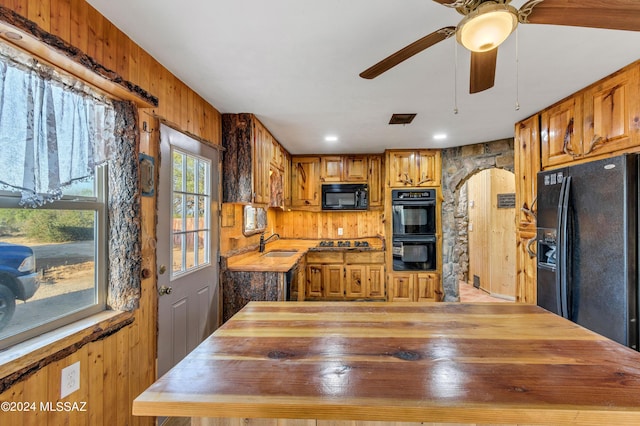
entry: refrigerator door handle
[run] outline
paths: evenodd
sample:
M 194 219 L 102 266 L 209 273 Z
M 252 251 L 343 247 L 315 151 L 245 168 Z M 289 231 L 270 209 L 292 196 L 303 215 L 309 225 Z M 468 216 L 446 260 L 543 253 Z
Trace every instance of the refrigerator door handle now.
M 569 244 L 570 244 L 568 232 L 569 216 L 569 204 L 571 189 L 571 176 L 567 176 L 563 181 L 563 185 L 565 186 L 561 209 L 562 217 L 560 233 L 562 236 L 559 244 L 561 253 L 559 266 L 561 305 L 562 303 L 562 316 L 568 319 L 571 319 L 571 309 L 569 301 L 570 287 L 569 254 Z
M 562 261 L 563 253 L 562 249 L 563 241 L 562 226 L 564 217 L 563 208 L 567 181 L 565 177 L 562 182 L 558 201 L 556 227 L 556 245 L 557 249 L 556 254 L 556 265 L 557 265 L 555 277 L 556 312 L 561 316 L 565 317 L 565 314 L 563 310 L 562 295 L 562 274 L 563 276 Z

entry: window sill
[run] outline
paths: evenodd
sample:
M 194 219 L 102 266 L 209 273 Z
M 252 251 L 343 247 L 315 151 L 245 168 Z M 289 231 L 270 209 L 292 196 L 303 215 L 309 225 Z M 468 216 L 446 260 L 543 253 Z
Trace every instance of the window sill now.
M 0 352 L 0 393 L 8 389 L 11 385 L 24 379 L 50 363 L 65 357 L 89 343 L 106 337 L 131 324 L 135 320 L 134 312 L 104 311 L 97 314 L 47 333 L 11 347 Z

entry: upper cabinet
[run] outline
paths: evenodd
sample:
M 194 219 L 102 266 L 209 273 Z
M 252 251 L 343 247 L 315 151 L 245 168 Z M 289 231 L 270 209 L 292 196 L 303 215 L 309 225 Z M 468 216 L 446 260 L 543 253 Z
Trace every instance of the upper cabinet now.
M 243 113 L 239 114 L 222 114 L 222 140 L 225 150 L 223 160 L 223 202 L 251 203 L 283 206 L 286 202 L 286 159 L 288 155 L 285 151 L 264 126 L 252 114 Z
M 537 189 L 537 174 L 540 169 L 540 139 L 539 124 L 540 116 L 537 114 L 515 125 L 515 141 L 514 146 L 515 154 L 516 204 L 517 226 L 520 228 L 529 228 L 535 230 L 536 224 L 535 209 Z
M 369 207 L 374 208 L 383 207 L 384 181 L 384 170 L 383 155 L 374 155 L 369 157 L 368 161 L 369 171 L 368 178 L 369 190 Z
M 640 81 L 640 64 L 636 64 L 589 88 L 583 94 L 583 115 L 584 119 L 583 138 L 583 155 L 597 155 L 601 153 L 623 150 L 640 143 Z
M 570 162 L 582 154 L 582 103 L 580 97 L 572 97 L 552 107 L 547 109 L 541 113 L 541 136 L 542 166 L 546 168 Z
M 640 61 L 625 68 L 554 105 L 541 112 L 541 160 L 542 168 L 551 168 L 577 161 L 587 161 L 600 156 L 628 151 L 635 151 L 640 143 Z
M 291 207 L 309 210 L 320 210 L 321 184 L 360 182 L 369 184 L 369 208 L 383 208 L 383 155 L 323 155 L 321 156 L 291 156 Z
M 436 186 L 440 186 L 441 159 L 439 150 L 401 150 L 397 151 L 388 151 L 389 187 L 407 187 Z
M 353 181 L 367 181 L 369 175 L 368 164 L 368 157 L 363 155 L 357 156 L 349 156 L 343 157 L 343 180 L 348 182 Z
M 323 155 L 321 159 L 320 181 L 323 183 L 342 182 L 366 182 L 368 178 L 368 156 L 364 155 L 336 156 L 330 155 Z
M 318 208 L 320 205 L 320 170 L 321 160 L 319 156 L 302 156 L 298 157 L 294 156 L 291 161 L 291 173 L 292 181 L 291 185 L 292 199 L 291 203 L 292 207 L 313 207 Z
M 339 182 L 343 180 L 342 175 L 343 166 L 342 165 L 342 156 L 321 156 L 320 181 L 324 183 Z

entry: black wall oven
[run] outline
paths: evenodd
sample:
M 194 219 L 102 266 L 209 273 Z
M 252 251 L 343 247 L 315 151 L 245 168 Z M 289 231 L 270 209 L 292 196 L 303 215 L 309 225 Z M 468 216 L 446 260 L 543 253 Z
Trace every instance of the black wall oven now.
M 429 271 L 437 269 L 436 207 L 436 189 L 392 190 L 392 224 L 393 234 L 392 239 L 393 271 Z

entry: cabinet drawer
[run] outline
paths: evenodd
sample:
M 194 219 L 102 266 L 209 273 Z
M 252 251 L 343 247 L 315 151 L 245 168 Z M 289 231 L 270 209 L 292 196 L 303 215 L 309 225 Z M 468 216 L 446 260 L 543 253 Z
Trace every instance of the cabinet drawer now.
M 342 252 L 328 251 L 322 251 L 318 252 L 308 252 L 306 258 L 308 263 L 343 263 L 344 256 Z
M 380 251 L 365 251 L 363 252 L 349 252 L 345 253 L 345 263 L 349 264 L 353 264 L 384 263 L 384 252 Z

